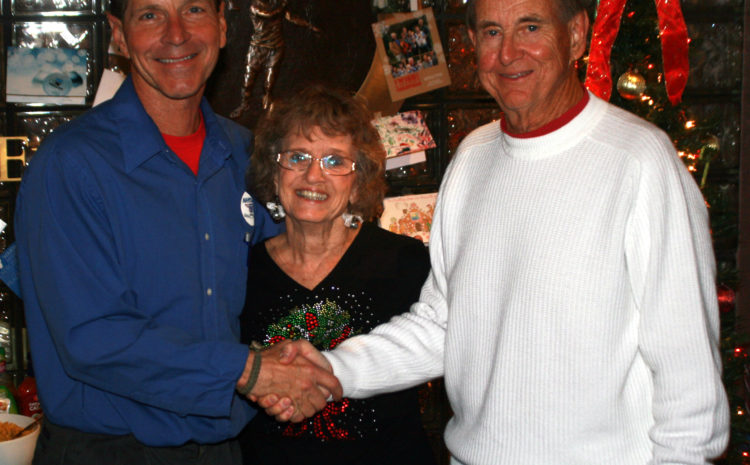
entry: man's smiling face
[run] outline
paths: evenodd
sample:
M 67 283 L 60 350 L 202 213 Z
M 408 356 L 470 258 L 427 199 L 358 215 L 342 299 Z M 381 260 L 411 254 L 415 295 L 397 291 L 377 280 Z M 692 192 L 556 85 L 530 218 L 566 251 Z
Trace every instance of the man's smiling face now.
M 479 78 L 483 86 L 493 97 L 504 112 L 520 112 L 534 115 L 534 120 L 551 120 L 558 116 L 558 106 L 568 107 L 576 102 L 561 102 L 565 99 L 563 90 L 575 76 L 572 67 L 577 55 L 583 51 L 579 45 L 576 18 L 568 22 L 564 21 L 555 0 L 476 0 L 476 30 L 469 32 L 476 49 Z
M 129 0 L 122 21 L 110 16 L 114 41 L 131 60 L 131 73 L 135 87 L 141 98 L 168 99 L 185 99 L 202 93 L 207 80 L 216 64 L 220 49 L 225 45 L 227 28 L 223 13 L 223 2 L 217 11 L 215 0 Z

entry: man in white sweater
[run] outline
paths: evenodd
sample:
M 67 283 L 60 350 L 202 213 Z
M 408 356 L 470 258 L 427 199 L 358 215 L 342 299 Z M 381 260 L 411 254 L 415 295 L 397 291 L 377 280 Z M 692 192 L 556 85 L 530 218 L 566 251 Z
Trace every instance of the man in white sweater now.
M 654 126 L 588 93 L 577 79 L 574 63 L 584 52 L 589 19 L 577 0 L 478 0 L 469 4 L 470 35 L 476 47 L 479 79 L 503 110 L 503 120 L 478 128 L 462 142 L 441 187 L 429 244 L 433 269 L 412 311 L 376 328 L 372 333 L 352 338 L 325 355 L 348 396 L 358 398 L 402 389 L 443 375 L 454 415 L 444 435 L 455 464 L 588 465 L 703 464 L 722 453 L 728 439 L 728 406 L 721 379 L 715 271 L 707 213 L 702 196 L 666 134 Z M 283 401 L 268 408 L 282 419 L 291 414 Z M 307 346 L 298 350 L 313 358 Z

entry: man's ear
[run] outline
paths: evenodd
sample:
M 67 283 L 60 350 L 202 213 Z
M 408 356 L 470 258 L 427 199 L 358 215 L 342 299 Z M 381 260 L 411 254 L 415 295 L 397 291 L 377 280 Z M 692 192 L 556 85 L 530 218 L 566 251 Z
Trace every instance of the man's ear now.
M 568 29 L 570 40 L 570 49 L 571 57 L 574 61 L 580 59 L 586 51 L 589 26 L 588 15 L 585 10 L 575 15 L 568 23 Z
M 469 27 L 468 32 L 468 34 L 471 42 L 475 49 L 476 49 L 476 41 L 475 32 L 471 29 Z
M 118 18 L 109 13 L 107 13 L 108 22 L 112 31 L 112 36 L 111 40 L 121 53 L 128 58 L 130 57 L 126 42 L 125 37 L 122 21 Z
M 220 48 L 224 48 L 226 44 L 227 38 L 226 34 L 227 32 L 227 24 L 225 16 L 225 1 L 219 1 L 218 14 L 219 24 L 221 37 L 220 38 Z

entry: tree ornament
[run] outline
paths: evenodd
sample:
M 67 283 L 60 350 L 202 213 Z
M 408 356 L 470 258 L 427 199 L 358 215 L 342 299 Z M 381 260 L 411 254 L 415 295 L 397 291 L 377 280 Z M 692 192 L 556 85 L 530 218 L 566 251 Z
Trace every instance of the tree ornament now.
M 688 48 L 689 40 L 679 1 L 671 0 L 655 0 L 659 26 L 659 35 L 662 47 L 662 56 L 665 84 L 669 100 L 674 106 L 679 103 L 687 81 L 689 69 L 688 56 Z M 599 0 L 595 19 L 592 30 L 585 86 L 596 95 L 605 100 L 609 100 L 612 84 L 610 65 L 611 50 L 620 27 L 620 22 L 627 0 Z
M 734 348 L 733 355 L 736 358 L 746 358 L 747 356 L 747 348 L 743 345 L 738 345 Z
M 617 87 L 618 93 L 625 99 L 630 100 L 639 99 L 646 89 L 646 83 L 644 77 L 635 71 L 629 70 L 620 76 L 617 82 Z
M 703 148 L 707 150 L 712 150 L 710 151 L 718 152 L 720 147 L 720 141 L 718 137 L 714 135 L 708 135 L 703 141 Z

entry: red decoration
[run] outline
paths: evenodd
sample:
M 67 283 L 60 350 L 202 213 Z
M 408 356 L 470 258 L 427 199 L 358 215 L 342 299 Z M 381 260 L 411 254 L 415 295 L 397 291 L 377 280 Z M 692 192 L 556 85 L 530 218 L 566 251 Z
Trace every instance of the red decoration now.
M 655 0 L 659 26 L 666 87 L 668 97 L 673 106 L 679 103 L 687 82 L 689 68 L 688 55 L 689 40 L 687 30 L 678 0 Z M 618 32 L 626 0 L 600 0 L 593 28 L 585 86 L 602 99 L 609 100 L 612 90 L 612 81 L 610 65 L 611 50 Z
M 727 313 L 733 310 L 735 303 L 735 291 L 729 287 L 723 284 L 722 284 L 717 287 L 717 294 L 719 305 L 719 309 L 721 313 Z
M 305 317 L 307 329 L 308 331 L 312 331 L 319 326 L 318 320 L 316 315 L 310 312 L 306 312 L 308 313 L 305 313 Z
M 592 31 L 592 38 L 590 47 L 585 85 L 590 90 L 596 95 L 605 100 L 609 100 L 612 90 L 612 81 L 610 65 L 611 50 L 620 27 L 620 23 L 626 0 L 600 0 Z
M 345 326 L 343 330 L 341 335 L 339 337 L 332 339 L 329 345 L 329 349 L 333 349 L 340 343 L 347 339 L 351 333 L 351 329 L 353 329 L 349 326 Z
M 671 103 L 675 105 L 679 103 L 687 82 L 689 66 L 688 55 L 688 47 L 689 41 L 686 25 L 681 10 L 679 0 L 655 0 L 659 22 L 659 28 L 662 47 L 662 58 L 664 66 L 665 80 L 668 97 Z
M 300 423 L 289 423 L 282 433 L 283 436 L 292 437 L 300 437 L 305 433 L 312 428 L 314 436 L 325 441 L 332 440 L 345 440 L 350 438 L 350 432 L 337 426 L 337 417 L 344 414 L 350 405 L 349 399 L 345 398 L 341 401 L 328 403 L 326 407 L 321 411 L 317 413 L 306 422 Z

